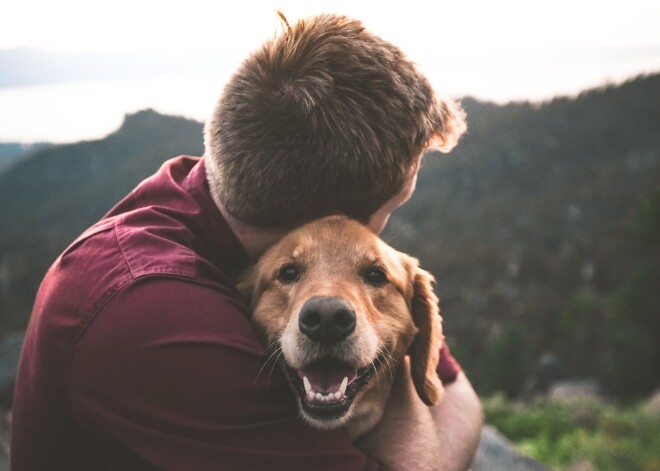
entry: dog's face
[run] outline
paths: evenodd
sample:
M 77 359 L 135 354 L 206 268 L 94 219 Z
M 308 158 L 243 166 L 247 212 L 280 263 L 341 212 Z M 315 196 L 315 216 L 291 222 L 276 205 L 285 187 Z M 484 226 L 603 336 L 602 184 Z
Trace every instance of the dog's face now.
M 437 299 L 431 289 L 432 275 L 418 268 L 416 260 L 391 248 L 359 223 L 340 216 L 331 216 L 306 225 L 290 233 L 267 251 L 239 287 L 251 300 L 254 323 L 274 351 L 267 351 L 277 357 L 276 350 L 281 349 L 280 361 L 298 397 L 302 416 L 314 427 L 326 429 L 349 425 L 357 436 L 380 420 L 396 367 L 406 354 L 410 353 L 413 381 L 420 397 L 430 406 L 440 399 L 442 387 L 435 371 L 442 339 L 441 321 L 437 308 Z

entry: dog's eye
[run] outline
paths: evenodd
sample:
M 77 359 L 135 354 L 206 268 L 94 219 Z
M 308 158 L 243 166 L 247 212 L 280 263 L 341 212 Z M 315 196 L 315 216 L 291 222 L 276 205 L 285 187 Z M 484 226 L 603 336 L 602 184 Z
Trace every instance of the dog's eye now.
M 292 283 L 298 280 L 300 276 L 300 272 L 298 268 L 294 265 L 289 264 L 282 267 L 278 272 L 277 277 L 280 282 L 285 283 Z
M 367 272 L 365 276 L 365 281 L 370 284 L 376 286 L 382 286 L 388 281 L 387 276 L 384 270 L 375 266 L 374 268 L 370 268 Z

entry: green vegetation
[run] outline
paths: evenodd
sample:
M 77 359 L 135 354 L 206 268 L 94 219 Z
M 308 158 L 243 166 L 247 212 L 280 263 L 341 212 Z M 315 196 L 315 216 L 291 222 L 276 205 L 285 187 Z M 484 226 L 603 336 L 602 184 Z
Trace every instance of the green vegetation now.
M 594 401 L 581 401 L 557 403 L 541 400 L 528 404 L 508 402 L 501 396 L 495 396 L 484 401 L 487 422 L 495 426 L 514 443 L 520 451 L 531 456 L 556 470 L 563 470 L 578 462 L 589 462 L 596 471 L 623 471 L 627 470 L 660 471 L 660 415 L 647 413 L 641 406 L 623 408 Z
M 657 387 L 660 380 L 660 316 L 660 294 L 658 290 L 660 286 L 660 187 L 643 200 L 635 212 L 631 226 L 629 241 L 632 245 L 628 274 L 619 287 L 611 292 L 597 293 L 591 286 L 577 288 L 555 323 L 555 351 L 560 352 L 563 362 L 582 375 L 596 378 L 618 397 L 624 399 L 632 399 Z
M 488 344 L 485 349 L 484 372 L 480 379 L 483 389 L 490 391 L 502 391 L 509 397 L 515 397 L 520 386 L 528 375 L 532 366 L 532 348 L 525 336 L 525 331 L 522 325 L 515 323 L 508 326 Z

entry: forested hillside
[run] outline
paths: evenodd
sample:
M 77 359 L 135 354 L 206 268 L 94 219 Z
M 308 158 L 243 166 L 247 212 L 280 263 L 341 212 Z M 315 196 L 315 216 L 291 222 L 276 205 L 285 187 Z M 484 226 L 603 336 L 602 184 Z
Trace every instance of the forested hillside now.
M 45 143 L 26 144 L 16 143 L 8 143 L 0 142 L 0 173 L 22 157 L 43 148 L 48 147 L 49 144 Z
M 426 158 L 415 197 L 395 215 L 386 237 L 397 247 L 416 254 L 437 277 L 451 345 L 473 373 L 482 391 L 505 389 L 511 394 L 519 393 L 530 369 L 541 351 L 558 352 L 567 368 L 576 374 L 595 376 L 617 394 L 626 395 L 660 386 L 660 316 L 658 238 L 643 236 L 658 230 L 660 178 L 660 75 L 629 82 L 619 87 L 590 91 L 574 99 L 558 99 L 540 106 L 523 103 L 498 106 L 464 99 L 469 122 L 468 134 L 451 155 Z
M 512 395 L 520 393 L 537 357 L 544 351 L 555 351 L 570 371 L 599 378 L 613 393 L 625 397 L 644 393 L 660 385 L 660 289 L 659 232 L 660 202 L 660 74 L 638 79 L 617 87 L 589 91 L 573 99 L 561 98 L 542 104 L 515 103 L 502 106 L 466 99 L 462 102 L 468 114 L 469 132 L 451 155 L 429 155 L 424 162 L 415 197 L 394 215 L 384 238 L 398 248 L 413 253 L 436 275 L 449 343 L 482 392 L 503 390 Z M 43 149 L 0 174 L 0 201 L 4 209 L 0 224 L 0 322 L 6 330 L 24 325 L 40 278 L 57 254 L 82 230 L 97 219 L 143 178 L 154 172 L 165 159 L 181 154 L 202 155 L 202 124 L 146 111 L 128 116 L 120 129 L 106 139 Z
M 39 151 L 0 174 L 0 202 L 3 208 L 0 220 L 0 326 L 17 327 L 26 323 L 37 287 L 45 271 L 59 253 L 82 231 L 97 220 L 143 179 L 157 170 L 164 160 L 181 154 L 200 155 L 203 151 L 201 123 L 177 117 L 163 116 L 149 109 L 126 117 L 120 129 L 104 139 L 57 146 Z

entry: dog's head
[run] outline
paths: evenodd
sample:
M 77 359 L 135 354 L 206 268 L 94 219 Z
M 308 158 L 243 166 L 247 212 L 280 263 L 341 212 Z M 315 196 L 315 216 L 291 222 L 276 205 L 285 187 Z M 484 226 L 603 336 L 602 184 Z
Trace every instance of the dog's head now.
M 368 428 L 379 419 L 397 367 L 406 354 L 410 354 L 412 378 L 418 395 L 426 404 L 433 405 L 441 399 L 442 387 L 435 371 L 443 338 L 436 297 L 431 289 L 432 275 L 419 268 L 416 260 L 391 248 L 362 225 L 345 217 L 331 216 L 306 225 L 290 233 L 266 252 L 238 288 L 251 299 L 254 323 L 272 349 L 281 349 L 281 362 L 298 397 L 302 416 L 314 427 L 328 429 L 343 426 L 350 420 L 362 420 Z

